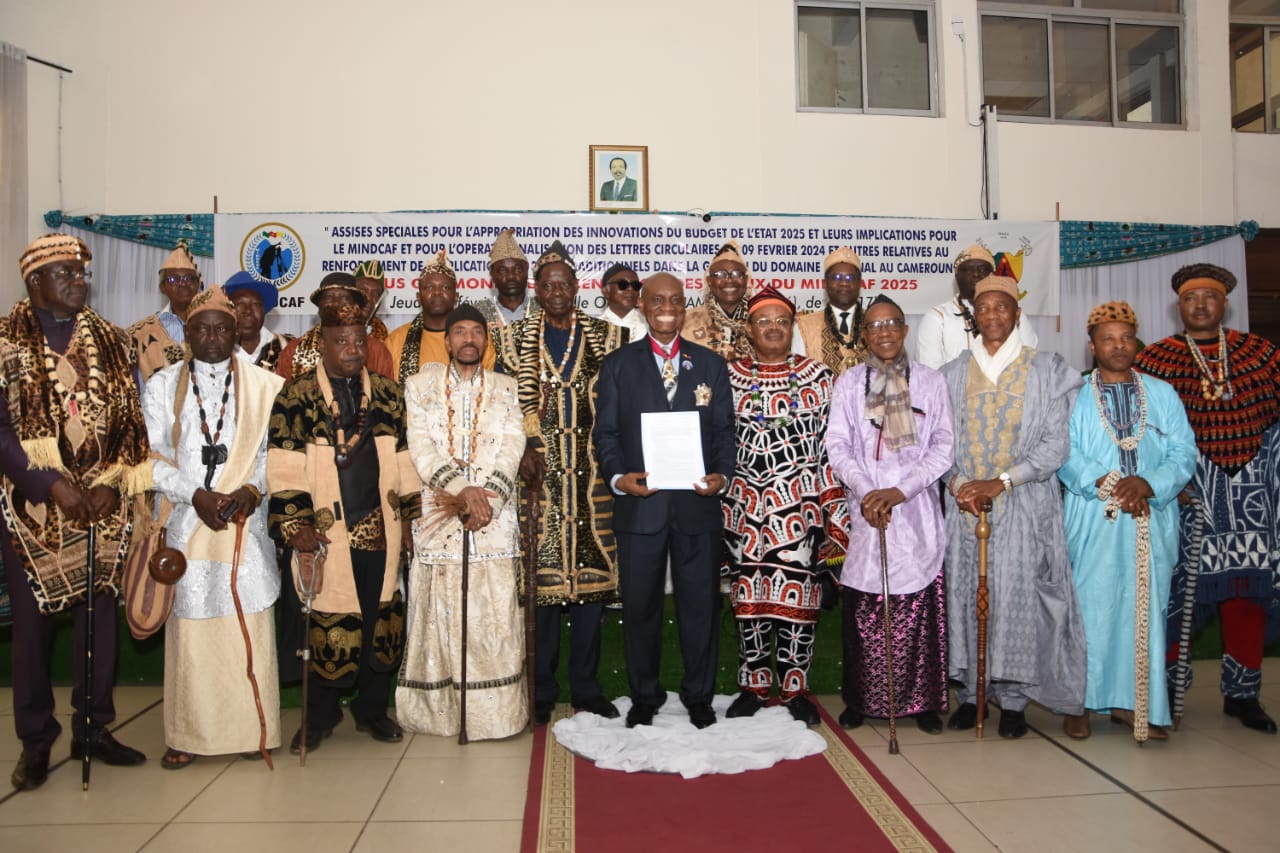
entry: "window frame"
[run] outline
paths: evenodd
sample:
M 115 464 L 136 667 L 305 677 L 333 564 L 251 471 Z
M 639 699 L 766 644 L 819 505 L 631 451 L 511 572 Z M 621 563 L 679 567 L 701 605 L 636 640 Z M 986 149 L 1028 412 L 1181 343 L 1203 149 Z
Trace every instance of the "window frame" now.
M 939 50 L 937 0 L 821 0 L 793 0 L 794 63 L 795 97 L 796 112 L 844 115 L 892 115 L 922 117 L 940 117 Z M 921 11 L 926 13 L 929 97 L 930 109 L 869 107 L 869 90 L 866 14 L 868 5 L 874 9 Z M 858 10 L 859 20 L 862 107 L 802 106 L 800 55 L 800 8 Z
M 1046 21 L 1049 113 L 1047 117 L 1011 114 L 998 111 L 998 120 L 1011 122 L 1091 127 L 1137 128 L 1159 130 L 1187 130 L 1187 50 L 1185 5 L 1181 4 L 1179 13 L 1145 13 L 1120 10 L 1091 9 L 1078 6 L 1079 0 L 1071 0 L 1073 5 L 1068 7 L 1030 6 L 1015 1 L 977 0 L 979 71 L 982 98 L 986 101 L 986 82 L 982 52 L 982 24 L 985 17 L 1034 19 Z M 1178 122 L 1145 122 L 1124 120 L 1119 117 L 1119 83 L 1117 73 L 1116 26 L 1175 27 L 1178 40 Z M 1099 25 L 1105 23 L 1108 31 L 1109 105 L 1110 119 L 1106 121 L 1057 118 L 1056 113 L 1053 22 Z
M 1262 106 L 1264 125 L 1261 135 L 1280 133 L 1280 127 L 1273 112 L 1269 107 L 1270 99 L 1280 97 L 1280 91 L 1272 91 L 1272 68 L 1276 58 L 1271 48 L 1271 38 L 1280 38 L 1280 17 L 1249 15 L 1238 15 L 1229 14 L 1228 29 L 1228 39 L 1230 39 L 1230 28 L 1234 26 L 1260 27 L 1262 31 L 1262 61 L 1263 89 Z M 1229 80 L 1231 91 L 1231 103 L 1234 107 L 1236 92 L 1235 56 L 1230 56 Z M 1231 128 L 1232 132 L 1254 134 L 1259 132 L 1240 130 L 1234 126 L 1235 114 L 1233 110 Z

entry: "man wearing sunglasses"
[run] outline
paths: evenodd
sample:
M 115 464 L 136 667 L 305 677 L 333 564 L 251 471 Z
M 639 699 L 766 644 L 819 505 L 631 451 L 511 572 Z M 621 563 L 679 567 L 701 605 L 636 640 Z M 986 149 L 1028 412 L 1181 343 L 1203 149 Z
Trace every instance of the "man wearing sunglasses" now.
M 598 318 L 630 330 L 629 340 L 636 341 L 647 335 L 648 329 L 642 312 L 637 306 L 641 284 L 635 271 L 623 264 L 617 263 L 607 269 L 601 280 L 601 291 L 607 302 Z
M 159 289 L 169 301 L 162 309 L 130 326 L 127 332 L 136 350 L 138 372 L 144 382 L 156 371 L 184 359 L 185 325 L 186 314 L 192 300 L 202 289 L 202 278 L 191 253 L 184 243 L 179 243 L 162 264 L 159 273 Z

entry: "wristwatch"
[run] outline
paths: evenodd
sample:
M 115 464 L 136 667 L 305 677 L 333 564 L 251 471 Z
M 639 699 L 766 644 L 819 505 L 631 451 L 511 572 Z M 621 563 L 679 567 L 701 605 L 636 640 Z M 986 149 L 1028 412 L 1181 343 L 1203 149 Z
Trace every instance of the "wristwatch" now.
M 1007 471 L 999 473 L 998 478 L 1002 483 L 1006 492 L 1012 492 L 1013 486 L 1011 475 Z

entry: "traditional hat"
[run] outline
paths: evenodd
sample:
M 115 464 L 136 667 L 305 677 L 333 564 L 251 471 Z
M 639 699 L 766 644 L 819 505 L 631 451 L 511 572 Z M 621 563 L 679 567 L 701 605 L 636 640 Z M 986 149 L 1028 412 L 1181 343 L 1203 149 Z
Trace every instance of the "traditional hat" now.
M 456 284 L 457 278 L 456 273 L 448 259 L 445 249 L 441 249 L 433 256 L 431 260 L 425 263 L 419 277 L 420 281 L 430 274 L 439 274 L 444 276 Z
M 213 285 L 199 293 L 193 298 L 189 306 L 186 317 L 187 322 L 198 313 L 211 310 L 223 312 L 233 318 L 237 317 L 235 307 L 222 288 L 217 285 Z
M 837 264 L 846 263 L 853 265 L 861 271 L 861 264 L 859 256 L 849 247 L 838 247 L 826 256 L 823 261 L 822 270 L 824 275 L 833 266 Z
M 784 306 L 794 318 L 797 309 L 792 301 L 772 286 L 764 286 L 756 295 L 752 296 L 748 302 L 747 311 L 749 316 L 758 310 L 770 304 L 776 304 Z
M 453 309 L 446 318 L 445 329 L 446 335 L 451 327 L 459 322 L 470 321 L 478 323 L 487 330 L 487 321 L 481 312 L 468 302 L 464 302 Z
M 67 261 L 80 261 L 87 264 L 92 258 L 89 248 L 81 239 L 70 235 L 60 234 L 49 234 L 37 238 L 26 247 L 20 258 L 19 263 L 21 277 L 25 279 L 33 271 L 52 263 Z
M 503 260 L 512 259 L 528 263 L 528 259 L 516 241 L 512 229 L 506 228 L 501 231 L 489 251 L 489 261 L 490 265 Z
M 986 262 L 994 268 L 995 262 L 993 254 L 985 247 L 980 244 L 976 243 L 960 252 L 954 263 L 953 268 L 958 268 L 963 262 L 978 260 Z
M 352 295 L 359 307 L 363 309 L 367 303 L 365 295 L 356 285 L 356 278 L 348 273 L 340 272 L 331 272 L 322 279 L 317 288 L 310 296 L 310 301 L 318 306 L 321 293 L 326 290 L 336 289 L 344 290 Z
M 229 277 L 222 287 L 223 292 L 229 297 L 238 291 L 251 290 L 257 293 L 262 300 L 264 314 L 268 313 L 278 305 L 278 290 L 271 284 L 258 280 L 253 274 L 246 271 L 240 271 Z
M 161 270 L 198 270 L 193 257 L 186 243 L 180 241 L 177 246 L 165 259 L 160 266 Z
M 1172 289 L 1179 295 L 1183 290 L 1205 288 L 1214 289 L 1223 294 L 1228 294 L 1235 288 L 1237 281 L 1235 275 L 1225 268 L 1210 264 L 1196 264 L 1182 267 L 1174 273 L 1171 282 Z
M 1019 298 L 1019 294 L 1017 281 L 1012 278 L 992 274 L 987 276 L 976 284 L 974 292 L 974 302 L 985 292 L 995 291 L 1007 294 L 1017 302 Z
M 1093 308 L 1088 315 L 1087 328 L 1090 332 L 1097 325 L 1107 322 L 1121 322 L 1126 323 L 1134 327 L 1135 331 L 1139 327 L 1135 312 L 1127 302 L 1121 301 L 1109 301 Z
M 620 272 L 627 271 L 635 275 L 635 270 L 627 264 L 621 263 L 614 263 L 605 271 L 600 280 L 602 286 Z
M 541 268 L 554 263 L 564 263 L 576 276 L 576 267 L 574 262 L 567 250 L 560 240 L 555 240 L 533 264 L 533 272 L 535 280 Z
M 726 260 L 735 262 L 742 265 L 746 271 L 749 279 L 751 276 L 750 269 L 742 255 L 739 243 L 735 240 L 731 239 L 722 245 L 712 258 L 708 265 L 708 272 L 712 265 L 719 261 Z
M 341 304 L 324 307 L 320 312 L 320 324 L 322 328 L 359 326 L 364 329 L 365 323 L 365 315 L 362 307 L 350 304 Z
M 379 260 L 372 259 L 359 263 L 352 272 L 353 277 L 357 279 L 367 278 L 381 280 L 385 280 L 385 274 L 383 266 Z

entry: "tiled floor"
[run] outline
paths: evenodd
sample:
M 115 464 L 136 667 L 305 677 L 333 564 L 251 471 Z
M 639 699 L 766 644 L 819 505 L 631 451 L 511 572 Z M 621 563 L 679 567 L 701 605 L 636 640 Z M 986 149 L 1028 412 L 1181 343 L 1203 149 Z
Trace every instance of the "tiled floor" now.
M 355 732 L 348 719 L 302 769 L 295 758 L 278 750 L 275 772 L 238 758 L 201 759 L 183 772 L 162 772 L 157 761 L 164 748 L 159 687 L 118 688 L 119 738 L 152 757 L 144 767 L 119 769 L 95 764 L 91 791 L 82 793 L 76 763 L 66 762 L 39 791 L 0 796 L 0 851 L 177 851 L 310 851 L 422 850 L 485 853 L 518 850 L 531 740 L 527 735 L 500 742 L 477 742 L 461 748 L 451 739 L 416 735 L 397 745 L 379 744 Z M 970 732 L 925 736 L 909 722 L 899 730 L 900 755 L 887 754 L 887 723 L 875 722 L 852 732 L 853 738 L 956 851 L 1200 850 L 1275 850 L 1280 832 L 1280 738 L 1251 732 L 1222 715 L 1213 662 L 1199 662 L 1184 724 L 1169 742 L 1136 746 L 1125 728 L 1095 715 L 1091 739 L 1077 743 L 1062 735 L 1060 719 L 1038 708 L 1028 714 L 1034 731 L 1021 741 L 1000 740 L 993 721 L 983 742 Z M 0 689 L 0 764 L 7 775 L 20 751 L 13 733 L 11 691 Z M 1262 699 L 1280 712 L 1280 684 L 1268 683 Z M 286 711 L 281 730 L 291 734 L 298 725 L 298 711 Z M 833 716 L 841 710 L 838 698 L 822 697 Z M 66 756 L 66 736 L 55 747 L 55 761 Z M 58 690 L 59 708 L 66 708 L 70 690 Z M 1270 660 L 1267 673 L 1275 682 L 1280 665 Z M 842 840 L 832 850 L 852 849 Z

